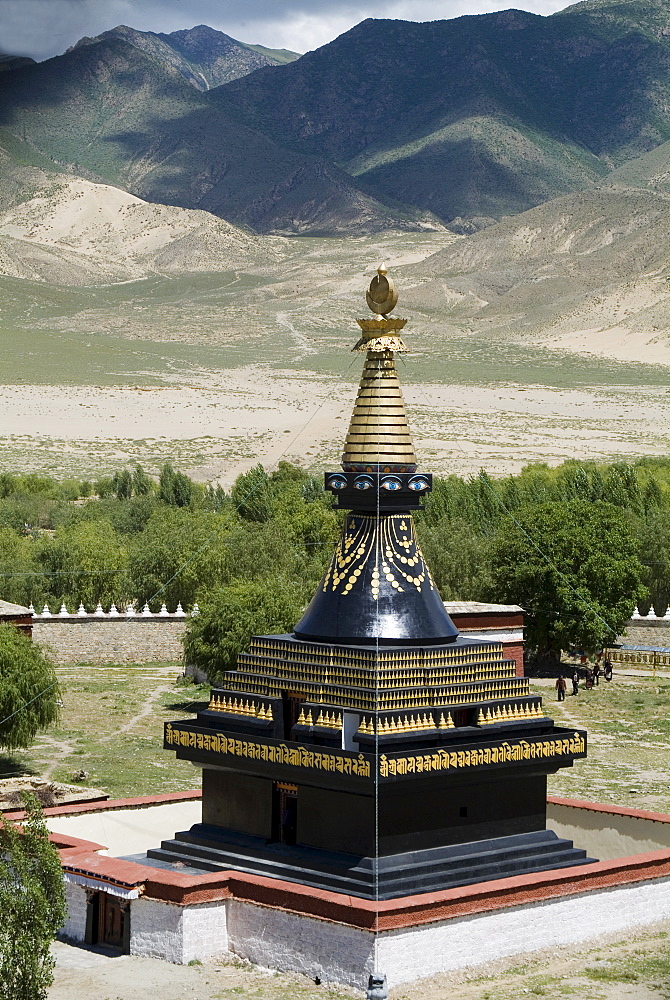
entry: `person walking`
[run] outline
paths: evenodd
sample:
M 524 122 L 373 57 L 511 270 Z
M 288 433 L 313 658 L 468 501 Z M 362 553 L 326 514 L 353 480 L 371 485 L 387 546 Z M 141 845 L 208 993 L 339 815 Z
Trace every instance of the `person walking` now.
M 566 682 L 565 677 L 561 673 L 556 681 L 557 699 L 559 702 L 565 700 Z
M 609 658 L 606 658 L 604 662 L 604 679 L 608 682 L 612 680 L 613 672 L 612 668 L 612 664 Z
M 575 669 L 572 678 L 572 695 L 575 696 L 579 693 L 579 681 L 580 680 L 579 673 L 577 669 Z
M 586 690 L 591 690 L 593 687 L 593 673 L 590 667 L 587 667 L 586 671 L 585 686 Z
M 600 665 L 598 661 L 596 661 L 593 668 L 593 678 L 595 686 L 599 686 L 599 680 L 601 673 L 601 669 Z

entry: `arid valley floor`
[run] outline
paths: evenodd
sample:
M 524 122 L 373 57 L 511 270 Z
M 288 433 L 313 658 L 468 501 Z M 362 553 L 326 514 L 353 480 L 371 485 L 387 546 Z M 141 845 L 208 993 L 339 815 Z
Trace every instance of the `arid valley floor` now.
M 405 332 L 410 351 L 402 360 L 400 372 L 423 466 L 439 473 L 476 473 L 482 466 L 495 476 L 516 471 L 529 462 L 584 458 L 603 460 L 646 454 L 664 454 L 668 451 L 670 349 L 663 340 L 634 339 L 621 357 L 620 330 L 594 332 L 570 343 L 541 343 L 520 327 L 515 337 L 495 325 L 455 323 L 416 273 L 417 265 L 458 238 L 448 233 L 394 234 L 337 240 L 264 238 L 277 252 L 276 258 L 245 271 L 207 272 L 171 277 L 161 275 L 105 286 L 63 286 L 3 277 L 0 352 L 0 460 L 6 469 L 92 477 L 134 460 L 153 472 L 166 458 L 198 479 L 228 484 L 258 460 L 271 467 L 281 458 L 305 460 L 316 471 L 336 462 L 359 375 L 360 355 L 349 353 L 359 334 L 354 319 L 366 313 L 363 292 L 378 263 L 387 262 L 402 294 L 397 312 L 410 320 Z

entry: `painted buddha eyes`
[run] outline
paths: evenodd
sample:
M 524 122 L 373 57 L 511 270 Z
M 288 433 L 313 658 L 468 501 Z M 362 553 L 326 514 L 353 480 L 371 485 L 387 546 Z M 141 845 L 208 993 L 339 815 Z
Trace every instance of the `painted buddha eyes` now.
M 379 483 L 380 488 L 392 492 L 401 491 L 406 487 L 416 492 L 424 492 L 430 488 L 428 480 L 421 476 L 414 476 L 404 485 L 403 480 L 397 476 L 387 475 L 382 477 Z M 341 491 L 350 486 L 358 490 L 367 490 L 375 487 L 376 479 L 368 475 L 357 475 L 352 482 L 340 475 L 334 475 L 327 478 L 326 488 L 336 491 Z
M 394 477 L 384 477 L 381 482 L 381 486 L 382 488 L 390 491 L 394 491 L 402 489 L 402 483 L 398 478 Z

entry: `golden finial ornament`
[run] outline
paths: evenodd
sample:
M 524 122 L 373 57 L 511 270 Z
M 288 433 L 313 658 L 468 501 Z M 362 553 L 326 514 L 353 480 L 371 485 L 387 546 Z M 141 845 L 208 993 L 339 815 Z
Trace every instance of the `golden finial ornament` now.
M 362 332 L 362 336 L 352 350 L 380 353 L 408 351 L 406 346 L 398 334 L 406 324 L 407 320 L 388 316 L 396 306 L 398 299 L 398 293 L 391 278 L 387 276 L 386 264 L 381 264 L 373 278 L 366 293 L 366 301 L 375 317 L 371 319 L 358 319 L 357 322 Z
M 398 294 L 394 287 L 393 281 L 387 277 L 386 265 L 382 264 L 378 269 L 377 274 L 372 280 L 366 295 L 367 303 L 372 312 L 385 318 L 396 306 L 398 299 Z

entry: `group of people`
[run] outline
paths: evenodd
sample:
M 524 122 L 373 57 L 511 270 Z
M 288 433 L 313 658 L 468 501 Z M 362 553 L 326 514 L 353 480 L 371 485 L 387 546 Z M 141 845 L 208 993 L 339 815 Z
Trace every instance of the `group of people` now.
M 604 659 L 602 669 L 598 659 L 593 665 L 585 666 L 585 688 L 589 690 L 598 685 L 602 675 L 607 682 L 611 681 L 613 675 L 612 664 L 608 657 Z M 564 701 L 567 687 L 567 681 L 564 675 L 560 674 L 556 680 L 557 700 Z M 576 667 L 572 675 L 572 696 L 577 695 L 579 691 L 581 676 L 578 668 Z

